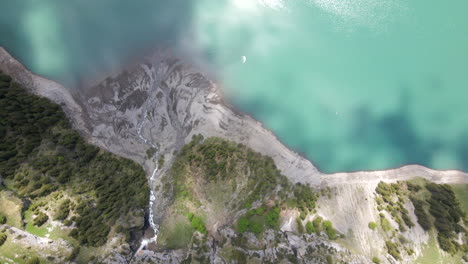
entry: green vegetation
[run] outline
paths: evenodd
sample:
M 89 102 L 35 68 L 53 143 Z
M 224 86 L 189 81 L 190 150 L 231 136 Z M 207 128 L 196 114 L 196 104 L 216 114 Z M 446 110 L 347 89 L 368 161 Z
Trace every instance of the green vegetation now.
M 171 214 L 165 218 L 161 226 L 159 235 L 158 236 L 158 244 L 161 248 L 168 249 L 175 249 L 186 248 L 190 242 L 194 231 L 188 217 L 181 215 L 177 215 Z
M 333 226 L 331 222 L 327 220 L 326 219 L 323 223 L 323 227 L 326 233 L 330 239 L 334 239 L 337 238 L 337 233 L 336 229 L 333 228 Z
M 2 246 L 5 242 L 7 239 L 7 234 L 3 232 L 1 232 L 0 235 L 0 246 Z
M 155 152 L 156 154 L 157 149 L 153 147 L 150 147 L 146 152 L 146 157 L 149 159 L 154 156 Z
M 368 226 L 371 230 L 375 230 L 377 228 L 377 224 L 374 222 L 369 222 Z
M 8 221 L 7 220 L 6 216 L 0 213 L 0 224 L 4 224 Z
M 463 263 L 461 259 L 462 259 L 462 252 L 458 253 L 455 255 L 448 254 L 439 248 L 435 232 L 430 232 L 429 244 L 423 246 L 421 254 L 415 261 L 416 264 L 439 263 L 456 264 Z
M 249 219 L 244 216 L 245 217 L 240 217 L 237 221 L 237 230 L 239 233 L 243 233 L 243 232 L 247 231 L 247 230 L 249 226 Z
M 400 250 L 398 249 L 398 245 L 390 241 L 386 241 L 385 243 L 389 254 L 397 260 L 401 260 Z
M 278 183 L 282 176 L 271 158 L 267 157 L 255 152 L 243 145 L 232 142 L 219 138 L 209 138 L 202 142 L 204 136 L 196 135 L 190 143 L 185 145 L 181 150 L 173 165 L 170 173 L 175 182 L 176 197 L 188 197 L 193 190 L 188 190 L 185 181 L 189 175 L 200 174 L 205 182 L 229 182 L 235 180 L 237 177 L 248 176 L 247 182 L 247 186 L 244 187 L 246 194 L 243 201 L 238 201 L 240 206 L 247 206 L 258 200 L 264 195 L 271 192 Z M 245 172 L 249 172 L 247 176 Z
M 300 210 L 302 215 L 303 215 L 302 219 L 305 219 L 306 214 L 314 209 L 316 204 L 317 198 L 317 196 L 312 189 L 308 185 L 304 185 L 300 183 L 297 183 L 294 187 L 293 191 L 296 204 L 297 208 Z
M 297 227 L 298 231 L 300 234 L 304 233 L 304 226 L 300 217 L 297 217 L 296 220 Z
M 468 212 L 468 184 L 453 184 L 455 185 L 451 185 L 451 187 L 461 204 L 462 208 L 464 212 Z
M 80 252 L 81 247 L 80 249 L 80 247 L 75 247 L 72 251 L 70 255 L 67 258 L 68 261 L 72 261 L 76 259 L 76 258 Z
M 372 262 L 376 264 L 380 264 L 381 262 L 381 260 L 377 257 L 373 257 L 372 260 Z
M 258 235 L 264 231 L 267 228 L 277 229 L 279 226 L 279 208 L 275 207 L 267 209 L 263 206 L 256 209 L 251 210 L 245 215 L 240 217 L 237 221 L 237 232 L 242 233 L 248 231 L 252 232 Z
M 158 168 L 162 168 L 164 164 L 165 161 L 164 156 L 165 155 L 160 155 L 159 159 L 158 160 Z
M 319 234 L 322 230 L 322 219 L 323 221 L 322 217 L 318 216 L 315 218 L 314 219 L 312 223 L 313 223 L 314 230 L 315 229 L 317 234 Z
M 189 212 L 202 216 L 209 223 L 217 222 L 217 213 L 236 212 L 240 209 L 246 208 L 251 209 L 252 205 L 259 202 L 263 205 L 249 211 L 238 219 L 236 228 L 240 233 L 249 231 L 258 234 L 262 233 L 266 228 L 279 229 L 280 207 L 291 200 L 294 208 L 300 208 L 304 215 L 314 209 L 317 196 L 308 185 L 292 185 L 279 171 L 271 158 L 253 151 L 244 145 L 213 137 L 205 139 L 200 135 L 194 135 L 191 142 L 185 145 L 179 152 L 167 177 L 163 178 L 163 192 L 170 193 L 174 189 L 174 202 L 172 206 L 177 213 L 185 215 Z M 201 203 L 211 208 L 213 213 L 208 216 L 203 210 L 192 208 L 200 208 Z M 271 198 L 269 205 L 265 205 L 265 197 Z M 282 186 L 278 194 L 277 186 Z
M 207 234 L 207 231 L 204 222 L 202 218 L 193 214 L 194 213 L 189 213 L 188 218 L 190 222 L 193 229 L 203 234 Z
M 141 167 L 132 161 L 118 157 L 86 143 L 78 133 L 73 130 L 60 107 L 48 100 L 28 93 L 25 89 L 16 83 L 11 82 L 11 78 L 0 73 L 0 144 L 0 174 L 5 179 L 6 187 L 23 197 L 35 200 L 45 196 L 57 190 L 66 190 L 73 195 L 79 197 L 77 205 L 73 211 L 78 215 L 75 220 L 76 228 L 71 234 L 80 244 L 90 246 L 99 246 L 105 243 L 111 227 L 119 217 L 128 215 L 131 211 L 142 210 L 146 206 L 149 191 L 145 174 Z M 45 222 L 47 215 L 40 213 L 34 220 L 34 224 L 39 226 Z M 65 204 L 56 216 L 60 219 L 67 216 Z
M 33 223 L 34 225 L 39 227 L 43 225 L 49 218 L 48 215 L 44 214 L 43 212 L 39 212 L 35 218 L 33 219 Z
M 60 204 L 58 208 L 55 216 L 55 220 L 64 220 L 68 217 L 70 210 L 70 206 L 71 202 L 70 199 L 66 199 Z
M 445 251 L 451 254 L 455 254 L 460 251 L 463 247 L 457 242 L 460 232 L 466 236 L 465 222 L 466 217 L 454 192 L 449 185 L 432 183 L 425 180 L 417 179 L 410 182 L 400 182 L 388 184 L 380 182 L 376 189 L 378 196 L 376 200 L 380 209 L 384 209 L 389 212 L 392 217 L 398 224 L 401 232 L 406 231 L 406 227 L 412 227 L 414 224 L 409 217 L 408 212 L 402 205 L 406 202 L 408 197 L 414 206 L 417 221 L 422 228 L 428 232 L 433 226 L 437 232 L 437 240 L 440 248 Z M 398 245 L 388 241 L 387 248 L 392 256 L 399 256 Z M 382 213 L 381 215 L 381 227 L 386 231 L 390 231 L 391 227 Z M 405 244 L 405 241 L 400 242 Z
M 455 254 L 462 249 L 460 244 L 456 241 L 458 238 L 458 234 L 462 233 L 466 236 L 466 231 L 464 222 L 466 217 L 454 192 L 450 186 L 445 184 L 437 184 L 425 181 L 423 185 L 416 189 L 414 188 L 415 184 L 412 184 L 413 193 L 410 199 L 415 208 L 415 213 L 418 219 L 418 222 L 424 230 L 430 230 L 433 226 L 437 232 L 437 240 L 440 248 L 451 254 Z M 424 193 L 428 193 L 428 195 L 424 195 Z
M 268 227 L 274 229 L 278 229 L 279 227 L 279 221 L 280 211 L 278 207 L 273 207 L 275 208 L 270 209 L 266 215 L 266 223 Z
M 465 216 L 455 195 L 449 185 L 440 185 L 432 183 L 428 183 L 426 186 L 427 190 L 432 194 L 428 202 L 429 204 L 429 212 L 434 218 L 434 225 L 437 231 L 438 231 L 437 238 L 439 245 L 443 250 L 453 254 L 457 252 L 460 248 L 460 246 L 456 241 L 458 233 L 462 233 L 466 234 L 465 228 L 460 224 L 463 217 Z
M 428 214 L 425 209 L 426 205 L 425 201 L 417 199 L 415 196 L 411 196 L 410 199 L 413 204 L 415 208 L 415 213 L 417 217 L 417 220 L 420 225 L 424 230 L 428 231 L 432 226 L 432 224 Z
M 411 220 L 408 214 L 408 210 L 404 206 L 407 200 L 408 189 L 404 182 L 400 182 L 388 184 L 381 181 L 376 188 L 376 193 L 379 195 L 376 197 L 376 201 L 380 210 L 384 209 L 389 212 L 393 220 L 398 223 L 400 232 L 406 231 L 406 228 L 410 228 L 414 226 L 414 224 Z
M 307 221 L 306 225 L 305 226 L 306 230 L 308 234 L 311 234 L 316 232 L 315 228 L 312 222 L 311 221 Z
M 23 228 L 23 223 L 21 213 L 23 209 L 23 201 L 16 196 L 13 192 L 9 191 L 4 188 L 0 189 L 0 213 L 6 220 L 5 224 L 13 226 L 19 228 Z
M 40 259 L 38 257 L 34 257 L 30 259 L 25 262 L 27 264 L 40 264 Z

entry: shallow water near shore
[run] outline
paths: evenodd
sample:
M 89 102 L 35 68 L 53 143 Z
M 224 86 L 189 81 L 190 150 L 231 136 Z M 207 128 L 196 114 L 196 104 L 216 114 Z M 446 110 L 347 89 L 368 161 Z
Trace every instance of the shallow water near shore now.
M 173 1 L 169 4 L 158 1 L 144 1 L 129 5 L 122 5 L 123 1 L 69 1 L 50 1 L 25 1 L 20 4 L 4 4 L 5 15 L 0 18 L 2 38 L 0 43 L 18 57 L 33 71 L 64 83 L 75 81 L 81 77 L 119 65 L 141 50 L 160 45 L 171 45 L 180 50 L 188 48 L 201 56 L 198 60 L 204 60 L 220 71 L 215 73 L 230 101 L 243 111 L 251 114 L 274 132 L 284 142 L 307 157 L 324 172 L 386 169 L 415 163 L 438 169 L 458 169 L 468 171 L 468 112 L 465 107 L 468 96 L 468 19 L 465 14 L 468 9 L 468 2 L 459 0 L 448 3 L 438 2 L 391 0 L 230 0 Z

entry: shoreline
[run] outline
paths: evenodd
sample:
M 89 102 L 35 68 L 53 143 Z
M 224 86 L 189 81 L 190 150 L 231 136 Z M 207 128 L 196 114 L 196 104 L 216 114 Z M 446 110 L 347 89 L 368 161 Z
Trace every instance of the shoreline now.
M 316 164 L 302 153 L 291 147 L 282 140 L 262 122 L 256 119 L 248 113 L 241 110 L 237 107 L 226 100 L 222 88 L 209 80 L 213 85 L 214 92 L 217 96 L 215 104 L 219 104 L 242 119 L 246 119 L 252 121 L 277 141 L 292 154 L 310 163 L 315 170 L 314 173 L 319 177 L 320 184 L 328 182 L 332 179 L 341 178 L 345 178 L 352 181 L 352 178 L 371 177 L 378 175 L 392 174 L 397 178 L 397 174 L 408 173 L 409 168 L 418 172 L 423 172 L 436 178 L 442 178 L 443 174 L 450 175 L 456 175 L 462 180 L 461 184 L 468 184 L 468 173 L 456 169 L 438 170 L 417 164 L 406 164 L 393 168 L 378 170 L 368 170 L 346 171 L 328 173 L 322 172 Z M 4 48 L 0 46 L 0 61 L 2 62 L 1 69 L 10 74 L 16 79 L 23 77 L 28 77 L 29 81 L 34 83 L 35 92 L 42 96 L 46 97 L 61 104 L 65 104 L 65 109 L 67 113 L 76 110 L 76 105 L 80 105 L 76 101 L 74 97 L 67 88 L 57 82 L 34 74 L 25 66 L 18 61 Z M 71 117 L 72 122 L 83 128 L 88 129 L 84 124 L 82 115 L 83 111 L 78 112 Z M 48 91 L 43 87 L 37 87 L 45 81 L 49 84 L 48 88 L 55 90 L 63 90 L 67 93 L 58 95 L 57 96 L 56 91 Z M 301 179 L 305 182 L 310 182 L 310 179 Z M 182 61 L 182 58 L 175 56 L 174 57 Z M 69 96 L 75 102 L 71 102 Z M 92 136 L 88 138 L 93 141 Z M 76 116 L 80 116 L 78 121 Z M 419 175 L 415 175 L 411 177 L 416 177 Z M 203 75 L 203 71 L 199 71 Z M 75 103 L 75 107 L 71 106 Z

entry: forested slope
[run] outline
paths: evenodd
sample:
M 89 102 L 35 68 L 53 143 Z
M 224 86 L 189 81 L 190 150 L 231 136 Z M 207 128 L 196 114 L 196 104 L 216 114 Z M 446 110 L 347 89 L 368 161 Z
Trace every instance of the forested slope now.
M 75 246 L 100 247 L 108 241 L 109 233 L 113 227 L 120 226 L 116 230 L 129 236 L 129 228 L 128 221 L 138 218 L 143 222 L 149 191 L 145 174 L 141 166 L 132 161 L 122 158 L 89 144 L 72 128 L 60 107 L 47 99 L 32 95 L 6 75 L 0 73 L 0 176 L 3 180 L 3 191 L 10 191 L 23 200 L 22 218 L 26 227 L 29 223 L 39 228 L 49 221 L 58 221 L 71 232 L 65 235 Z M 32 219 L 26 219 L 30 213 Z

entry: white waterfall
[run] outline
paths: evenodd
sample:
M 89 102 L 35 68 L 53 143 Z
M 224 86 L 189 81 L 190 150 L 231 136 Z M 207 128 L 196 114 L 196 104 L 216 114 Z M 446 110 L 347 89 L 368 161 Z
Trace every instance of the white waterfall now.
M 158 170 L 158 165 L 156 161 L 155 163 L 155 168 L 153 171 L 149 180 L 150 191 L 149 208 L 149 223 L 154 232 L 154 236 L 151 238 L 147 239 L 143 239 L 139 248 L 137 251 L 138 252 L 144 248 L 147 245 L 153 242 L 156 242 L 159 230 L 158 231 L 158 227 L 154 222 L 154 217 L 153 206 L 156 199 L 154 192 L 152 188 L 154 178 Z M 137 133 L 141 141 L 148 145 L 149 145 L 154 148 L 157 149 L 157 147 L 152 141 L 147 139 L 143 137 L 142 133 L 143 125 L 145 121 L 147 118 L 147 112 L 145 112 L 143 119 L 138 126 L 138 130 Z

